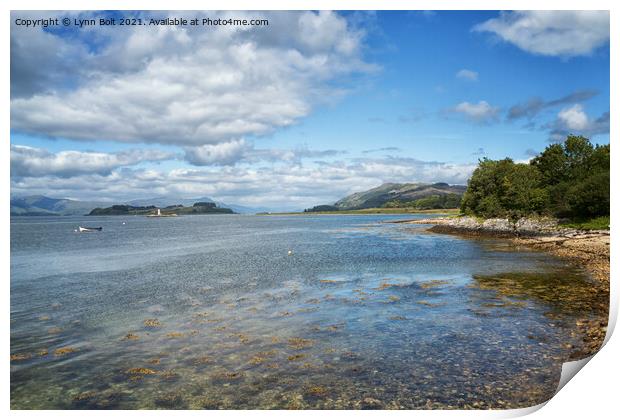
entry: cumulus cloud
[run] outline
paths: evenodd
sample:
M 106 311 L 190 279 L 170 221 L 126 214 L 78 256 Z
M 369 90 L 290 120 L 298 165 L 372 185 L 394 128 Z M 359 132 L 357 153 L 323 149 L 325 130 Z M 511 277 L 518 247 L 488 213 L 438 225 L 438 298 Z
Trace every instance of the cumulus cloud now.
M 478 72 L 472 70 L 466 69 L 461 69 L 456 73 L 456 77 L 460 79 L 471 81 L 477 81 L 479 76 Z
M 512 106 L 508 112 L 508 119 L 511 120 L 524 117 L 530 119 L 532 119 L 545 109 L 568 104 L 585 101 L 597 95 L 598 91 L 590 89 L 585 90 L 579 90 L 557 99 L 546 101 L 538 97 L 534 97 L 523 103 Z
M 11 145 L 10 155 L 11 171 L 11 177 L 32 177 L 52 175 L 64 178 L 85 174 L 91 174 L 108 175 L 114 170 L 121 167 L 136 165 L 143 162 L 158 162 L 175 158 L 177 154 L 158 150 L 145 150 L 135 149 L 113 153 L 70 151 L 64 151 L 53 153 L 43 149 L 19 145 Z
M 559 112 L 558 117 L 558 121 L 565 127 L 570 130 L 583 130 L 588 126 L 589 122 L 588 118 L 580 104 L 576 104 L 571 107 L 563 109 Z
M 593 119 L 588 116 L 581 104 L 576 104 L 572 106 L 564 108 L 559 112 L 555 121 L 548 126 L 550 129 L 550 141 L 563 141 L 568 134 L 580 135 L 591 137 L 600 134 L 605 134 L 609 133 L 610 123 L 610 116 L 608 111 L 597 118 Z
M 190 164 L 201 166 L 213 164 L 228 165 L 236 163 L 242 159 L 251 146 L 243 140 L 231 140 L 233 141 L 216 144 L 210 144 L 194 147 L 189 147 L 185 148 L 185 158 Z
M 497 115 L 499 112 L 499 108 L 490 105 L 487 101 L 482 100 L 477 103 L 462 102 L 452 109 L 453 111 L 460 114 L 473 121 L 480 123 L 488 123 L 497 119 Z
M 608 11 L 524 11 L 502 12 L 499 17 L 488 20 L 475 26 L 473 30 L 479 32 L 490 32 L 495 34 L 504 41 L 511 43 L 525 51 L 540 55 L 569 57 L 573 56 L 588 55 L 608 42 L 610 34 L 610 16 Z
M 19 48 L 12 48 L 12 74 L 19 75 L 26 69 L 32 73 L 37 68 L 23 57 L 37 56 L 39 69 L 47 69 L 50 75 L 42 78 L 36 72 L 30 76 L 15 79 L 16 92 L 11 101 L 11 128 L 29 134 L 83 140 L 106 140 L 170 144 L 194 147 L 231 142 L 249 135 L 262 135 L 293 124 L 308 114 L 317 103 L 336 99 L 346 92 L 335 88 L 329 83 L 338 77 L 375 72 L 377 67 L 365 62 L 362 56 L 364 32 L 335 12 L 233 12 L 235 18 L 267 18 L 269 27 L 239 27 L 223 26 L 206 28 L 148 27 L 131 27 L 111 32 L 101 39 L 101 46 L 95 50 L 78 37 L 70 37 L 13 27 L 11 42 Z M 84 66 L 58 67 L 54 54 L 36 54 L 40 51 L 71 51 L 78 58 L 84 58 Z M 228 17 L 230 12 L 208 12 L 210 18 Z M 204 148 L 202 156 L 215 152 Z M 29 43 L 29 37 L 37 38 L 34 44 Z
M 37 92 L 48 92 L 52 86 L 57 86 L 69 82 L 68 77 L 74 68 L 79 67 L 78 58 L 87 56 L 87 49 L 81 45 L 72 46 L 48 32 L 30 30 L 22 32 L 21 36 L 12 36 L 10 40 L 11 52 L 10 68 L 11 78 L 11 97 L 17 97 L 30 96 Z

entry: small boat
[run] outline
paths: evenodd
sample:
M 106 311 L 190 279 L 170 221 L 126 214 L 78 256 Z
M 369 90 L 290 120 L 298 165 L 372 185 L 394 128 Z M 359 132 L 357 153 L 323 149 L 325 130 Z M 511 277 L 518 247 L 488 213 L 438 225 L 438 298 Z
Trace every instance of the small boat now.
M 102 231 L 102 227 L 86 227 L 78 226 L 79 232 L 89 232 Z

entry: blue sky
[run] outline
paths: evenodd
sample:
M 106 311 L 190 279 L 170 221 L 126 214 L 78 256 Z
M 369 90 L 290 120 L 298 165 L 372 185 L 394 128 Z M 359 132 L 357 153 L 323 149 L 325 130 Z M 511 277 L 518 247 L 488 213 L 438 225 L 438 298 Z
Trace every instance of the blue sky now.
M 435 182 L 465 183 L 479 158 L 511 158 L 522 162 L 569 133 L 586 135 L 596 143 L 609 143 L 609 15 L 602 12 L 390 12 L 336 12 L 246 13 L 271 19 L 269 27 L 244 29 L 144 27 L 127 29 L 97 27 L 65 30 L 24 28 L 16 25 L 17 11 L 12 14 L 11 194 L 45 194 L 50 196 L 117 201 L 160 195 L 191 197 L 208 196 L 227 202 L 278 209 L 296 209 L 334 201 L 347 194 L 389 182 Z M 245 12 L 219 12 L 210 17 L 238 17 Z M 138 17 L 165 16 L 165 12 L 141 12 Z M 195 13 L 173 12 L 181 17 Z M 86 12 L 70 17 L 89 17 Z

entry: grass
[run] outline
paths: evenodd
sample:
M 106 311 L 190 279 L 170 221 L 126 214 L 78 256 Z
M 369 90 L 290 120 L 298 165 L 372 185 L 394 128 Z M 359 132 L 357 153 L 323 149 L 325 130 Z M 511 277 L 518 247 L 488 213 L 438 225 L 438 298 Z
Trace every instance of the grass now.
M 270 213 L 266 215 L 344 215 L 367 214 L 449 214 L 451 215 L 459 213 L 459 209 L 435 209 L 425 210 L 409 207 L 407 208 L 373 208 L 354 210 L 336 211 L 314 212 L 301 212 L 279 213 Z
M 577 219 L 566 222 L 560 224 L 560 226 L 570 228 L 580 229 L 585 230 L 609 230 L 610 222 L 610 216 L 602 216 L 597 218 L 589 219 Z

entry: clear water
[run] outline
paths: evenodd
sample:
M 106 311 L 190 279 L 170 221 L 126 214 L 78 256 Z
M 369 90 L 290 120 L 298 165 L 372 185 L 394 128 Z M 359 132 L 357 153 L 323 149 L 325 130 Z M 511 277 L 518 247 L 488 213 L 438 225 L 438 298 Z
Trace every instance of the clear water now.
M 388 215 L 356 216 L 258 216 L 218 215 L 154 219 L 145 217 L 15 218 L 11 220 L 11 355 L 11 407 L 18 408 L 415 408 L 521 407 L 540 403 L 553 395 L 570 342 L 574 341 L 574 314 L 530 296 L 507 297 L 477 286 L 473 276 L 503 273 L 564 273 L 574 281 L 584 276 L 546 254 L 514 249 L 500 240 L 473 240 L 424 232 L 425 226 L 380 223 L 409 216 Z M 76 233 L 77 225 L 103 226 L 103 232 Z

